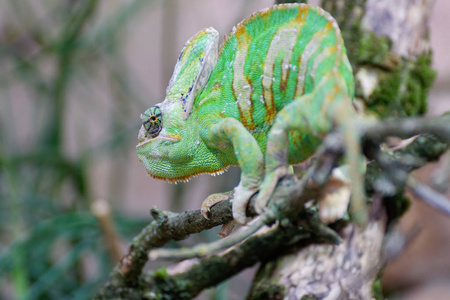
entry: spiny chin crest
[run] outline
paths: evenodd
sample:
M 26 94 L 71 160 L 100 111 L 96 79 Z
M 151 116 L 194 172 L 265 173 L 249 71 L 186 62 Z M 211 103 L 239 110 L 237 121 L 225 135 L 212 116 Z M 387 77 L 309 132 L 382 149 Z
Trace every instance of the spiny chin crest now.
M 173 183 L 176 184 L 179 182 L 187 182 L 192 178 L 198 177 L 200 175 L 204 174 L 208 174 L 212 176 L 220 175 L 227 171 L 229 167 L 228 166 L 224 168 L 217 171 L 209 172 L 210 171 L 199 172 L 192 175 L 182 176 L 183 177 L 170 178 L 166 178 L 148 173 L 149 176 L 155 179 L 160 180 L 167 182 L 171 184 Z

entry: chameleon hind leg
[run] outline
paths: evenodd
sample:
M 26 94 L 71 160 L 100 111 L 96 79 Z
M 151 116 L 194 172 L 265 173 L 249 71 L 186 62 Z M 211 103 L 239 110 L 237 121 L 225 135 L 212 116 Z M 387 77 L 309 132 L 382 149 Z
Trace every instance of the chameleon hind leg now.
M 356 114 L 344 88 L 339 84 L 340 80 L 336 80 L 334 75 L 327 79 L 311 93 L 299 97 L 285 107 L 277 114 L 274 125 L 270 129 L 267 142 L 266 159 L 266 174 L 256 201 L 255 208 L 258 213 L 262 213 L 279 180 L 288 174 L 288 132 L 295 130 L 322 137 L 329 132 L 335 123 L 343 130 L 346 147 L 346 158 L 349 165 L 352 182 L 352 192 L 353 198 L 363 197 L 362 188 L 362 178 L 359 166 L 361 154 L 358 135 L 351 126 L 351 122 L 356 119 Z M 361 200 L 354 205 L 353 209 L 359 212 L 359 221 L 363 222 L 364 215 L 361 218 Z
M 260 214 L 264 212 L 268 201 L 272 194 L 279 180 L 289 174 L 288 154 L 289 139 L 289 131 L 296 129 L 304 132 L 307 126 L 311 126 L 311 120 L 308 119 L 313 117 L 311 111 L 307 108 L 307 104 L 312 102 L 312 95 L 308 94 L 297 99 L 289 104 L 276 115 L 275 121 L 269 132 L 267 139 L 266 156 L 265 176 L 255 203 L 255 211 Z M 326 128 L 320 131 L 326 131 Z

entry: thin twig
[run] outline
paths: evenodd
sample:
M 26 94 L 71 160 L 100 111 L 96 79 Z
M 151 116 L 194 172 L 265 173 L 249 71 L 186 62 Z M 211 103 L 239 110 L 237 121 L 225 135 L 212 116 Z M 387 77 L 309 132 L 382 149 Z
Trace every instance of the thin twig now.
M 434 134 L 444 141 L 450 141 L 450 114 L 446 114 L 440 117 L 432 119 L 422 118 L 407 118 L 388 121 L 368 122 L 361 125 L 364 138 L 375 143 L 379 143 L 389 136 L 396 136 L 402 138 L 408 138 L 419 134 L 426 133 Z
M 96 199 L 92 204 L 90 208 L 93 214 L 98 220 L 105 239 L 110 251 L 113 264 L 116 263 L 121 259 L 122 255 L 121 243 L 119 235 L 116 229 L 112 220 L 110 206 L 108 202 L 104 199 Z
M 449 216 L 450 216 L 450 200 L 444 195 L 421 183 L 410 175 L 406 183 L 408 188 L 414 195 L 428 204 Z
M 432 174 L 432 182 L 433 186 L 441 192 L 444 193 L 448 191 L 450 183 L 450 150 L 446 150 L 448 151 L 444 154 L 442 163 L 440 167 Z
M 240 231 L 224 239 L 218 240 L 212 243 L 205 243 L 197 245 L 193 247 L 186 247 L 175 249 L 157 249 L 149 252 L 149 259 L 152 260 L 165 259 L 178 260 L 189 259 L 195 257 L 202 257 L 228 248 L 243 241 L 264 226 L 273 223 L 275 220 L 275 215 L 269 210 L 260 216 L 252 223 L 249 226 L 245 227 Z

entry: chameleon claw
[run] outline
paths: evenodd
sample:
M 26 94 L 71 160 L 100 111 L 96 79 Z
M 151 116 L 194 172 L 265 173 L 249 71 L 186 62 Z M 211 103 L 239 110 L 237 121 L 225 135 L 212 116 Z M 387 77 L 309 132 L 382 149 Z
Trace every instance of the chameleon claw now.
M 223 193 L 215 193 L 217 194 L 212 194 L 207 197 L 203 202 L 200 209 L 201 213 L 204 218 L 209 220 L 211 207 L 218 203 L 222 201 L 228 200 L 230 197 L 230 195 Z

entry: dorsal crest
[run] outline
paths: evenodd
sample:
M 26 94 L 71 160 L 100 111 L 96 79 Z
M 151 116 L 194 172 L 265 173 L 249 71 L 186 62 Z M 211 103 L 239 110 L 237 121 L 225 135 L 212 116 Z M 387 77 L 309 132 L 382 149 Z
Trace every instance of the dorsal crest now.
M 197 92 L 203 88 L 206 84 L 212 71 L 217 63 L 218 55 L 218 33 L 215 29 L 210 27 L 202 30 L 188 41 L 181 52 L 166 92 L 166 99 L 170 101 L 181 101 L 184 112 L 185 121 L 191 113 L 194 99 Z

